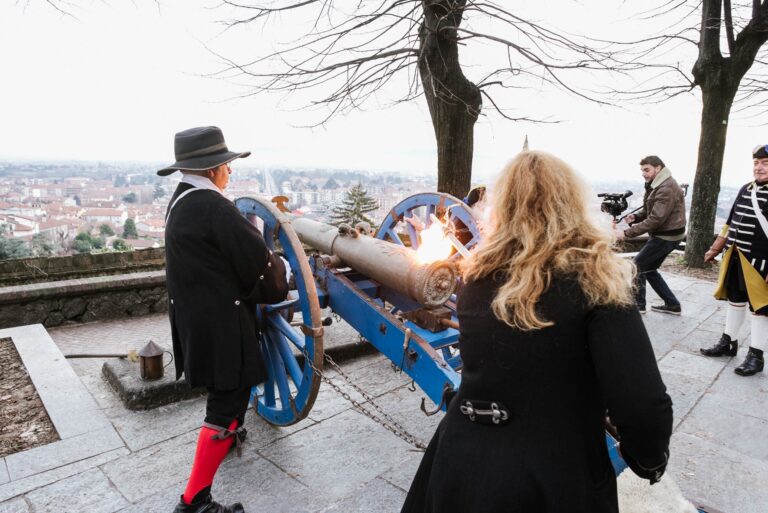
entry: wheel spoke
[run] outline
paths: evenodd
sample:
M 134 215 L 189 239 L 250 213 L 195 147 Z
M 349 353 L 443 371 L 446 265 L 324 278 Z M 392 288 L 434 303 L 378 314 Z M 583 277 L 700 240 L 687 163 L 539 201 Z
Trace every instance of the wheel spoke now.
M 394 230 L 390 228 L 387 232 L 388 237 L 389 236 L 393 243 L 403 246 L 405 245 L 398 235 Z
M 287 379 L 284 363 L 276 347 L 276 341 L 270 337 L 268 343 L 271 347 L 270 348 L 271 361 L 276 383 L 279 393 L 279 398 L 283 409 L 290 410 L 290 397 L 291 399 L 290 388 Z
M 305 348 L 305 342 L 303 337 L 292 327 L 288 321 L 279 314 L 271 315 L 267 318 L 269 325 L 273 326 L 273 327 L 292 342 L 299 350 L 303 352 Z
M 272 329 L 273 340 L 279 351 L 280 355 L 293 382 L 297 389 L 301 386 L 303 379 L 303 373 L 295 356 L 292 352 L 285 338 L 277 330 Z
M 263 385 L 264 393 L 264 402 L 267 407 L 275 407 L 275 387 L 274 372 L 272 369 L 272 358 L 268 342 L 266 336 L 262 336 L 263 342 L 262 346 L 268 366 L 268 370 L 269 370 L 267 379 Z

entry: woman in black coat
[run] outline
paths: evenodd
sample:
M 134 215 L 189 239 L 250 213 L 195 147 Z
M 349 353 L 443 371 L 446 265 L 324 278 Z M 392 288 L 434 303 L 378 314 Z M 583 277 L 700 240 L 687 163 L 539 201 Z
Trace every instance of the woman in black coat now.
M 632 264 L 614 255 L 608 236 L 589 221 L 584 185 L 563 161 L 542 152 L 523 152 L 505 168 L 495 187 L 489 232 L 482 245 L 464 265 L 465 284 L 458 296 L 458 315 L 461 328 L 462 383 L 428 447 L 403 506 L 402 513 L 605 513 L 618 511 L 616 481 L 605 443 L 604 422 L 607 411 L 621 438 L 621 451 L 632 471 L 654 483 L 666 468 L 672 424 L 671 400 L 666 393 L 644 325 L 631 299 Z

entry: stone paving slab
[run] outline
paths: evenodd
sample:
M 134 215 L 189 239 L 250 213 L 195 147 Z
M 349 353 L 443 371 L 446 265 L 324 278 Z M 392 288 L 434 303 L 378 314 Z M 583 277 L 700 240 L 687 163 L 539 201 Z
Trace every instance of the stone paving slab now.
M 742 412 L 735 411 L 737 408 L 723 409 L 722 404 L 712 399 L 709 395 L 705 395 L 694 409 L 678 427 L 677 432 L 690 434 L 702 439 L 722 446 L 746 456 L 768 462 L 768 445 L 764 439 L 768 433 L 768 421 Z
M 399 439 L 389 435 L 385 429 L 354 411 L 347 411 L 304 430 L 300 437 L 287 437 L 259 450 L 259 454 L 301 482 L 316 491 L 345 496 L 359 486 L 405 460 L 410 447 Z
M 70 477 L 29 493 L 26 497 L 33 509 L 37 513 L 87 512 L 112 513 L 128 505 L 127 501 L 114 487 L 100 469 L 96 468 Z
M 24 498 L 19 498 L 0 504 L 0 513 L 29 513 L 30 511 L 29 507 L 27 503 Z
M 665 273 L 671 288 L 683 302 L 683 314 L 678 317 L 649 312 L 644 317 L 665 382 L 675 405 L 675 426 L 669 472 L 687 497 L 701 500 L 728 513 L 765 513 L 768 509 L 768 441 L 768 375 L 743 378 L 732 373 L 747 351 L 744 343 L 737 358 L 705 358 L 697 350 L 716 341 L 723 329 L 725 303 L 712 299 L 713 284 Z M 249 434 L 243 459 L 228 457 L 220 468 L 213 495 L 224 503 L 241 500 L 249 512 L 296 512 L 317 513 L 398 511 L 423 455 L 359 412 L 323 383 L 316 403 L 306 420 L 285 428 L 271 426 L 249 411 L 245 421 Z M 195 399 L 140 413 L 124 409 L 98 374 L 102 360 L 74 360 L 71 364 L 98 406 L 125 444 L 122 448 L 24 478 L 2 483 L 2 462 L 0 466 L 0 511 L 47 511 L 55 501 L 50 498 L 64 490 L 90 487 L 99 494 L 97 506 L 77 507 L 88 511 L 169 512 L 178 500 L 190 468 L 198 428 L 204 409 L 204 399 Z M 346 362 L 341 367 L 395 420 L 420 439 L 429 440 L 443 414 L 428 418 L 418 410 L 423 392 L 409 390 L 410 379 L 392 371 L 390 362 L 379 355 Z M 148 317 L 57 328 L 50 334 L 64 353 L 123 350 L 151 339 L 169 348 L 170 335 L 165 314 Z M 357 334 L 342 322 L 326 328 L 328 344 L 349 343 Z M 327 375 L 356 400 L 363 400 L 338 374 L 328 369 Z M 749 326 L 746 322 L 740 337 L 748 342 Z M 649 289 L 648 305 L 658 301 Z
M 321 510 L 324 513 L 342 513 L 355 512 L 378 513 L 393 513 L 397 509 L 393 509 L 392 505 L 401 504 L 405 498 L 405 492 L 401 489 L 393 485 L 384 479 L 376 478 L 362 486 L 351 495 L 345 499 L 333 505 L 328 509 Z
M 6 462 L 10 478 L 12 482 L 26 477 L 123 447 L 124 443 L 113 427 L 111 426 L 94 431 L 88 433 L 6 456 Z
M 685 495 L 727 513 L 765 513 L 768 505 L 768 465 L 765 460 L 761 460 L 732 451 L 717 444 L 686 433 L 676 432 L 672 438 L 669 471 Z
M 29 477 L 12 481 L 4 485 L 0 485 L 0 504 L 7 500 L 29 492 L 36 489 L 67 478 L 73 475 L 81 473 L 105 463 L 129 455 L 129 450 L 122 448 L 109 452 L 100 454 L 94 457 L 85 459 L 72 464 L 60 467 L 41 473 L 36 474 Z
M 0 485 L 4 484 L 10 481 L 10 477 L 8 471 L 7 466 L 5 462 L 5 458 L 0 458 Z
M 175 484 L 181 489 L 182 483 L 186 480 L 193 460 L 197 438 L 197 432 L 190 432 L 172 439 L 161 442 L 150 447 L 133 452 L 128 456 L 105 464 L 101 468 L 117 489 L 129 502 L 133 503 Z

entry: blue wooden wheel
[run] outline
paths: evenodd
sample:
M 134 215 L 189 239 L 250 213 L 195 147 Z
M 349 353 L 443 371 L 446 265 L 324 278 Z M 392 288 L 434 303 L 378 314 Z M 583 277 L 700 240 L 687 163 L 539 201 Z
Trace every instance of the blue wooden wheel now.
M 406 217 L 417 217 L 427 229 L 432 223 L 431 213 L 440 219 L 451 223 L 464 232 L 459 235 L 465 249 L 472 249 L 480 240 L 480 231 L 476 220 L 470 208 L 462 201 L 447 193 L 428 192 L 413 195 L 403 200 L 394 207 L 383 220 L 374 237 L 418 250 L 419 242 L 418 232 L 412 225 L 405 221 Z M 457 252 L 450 256 L 452 260 L 460 258 L 461 254 Z
M 295 283 L 286 300 L 278 304 L 260 306 L 257 313 L 262 330 L 261 338 L 262 350 L 269 374 L 266 382 L 253 388 L 252 399 L 258 414 L 271 424 L 285 426 L 293 424 L 306 417 L 313 405 L 319 389 L 321 379 L 309 363 L 321 371 L 323 363 L 323 342 L 320 307 L 315 282 L 304 250 L 288 219 L 269 200 L 242 196 L 235 201 L 236 207 L 260 229 L 269 248 L 282 251 L 284 257 L 290 264 Z M 301 312 L 301 321 L 292 323 L 294 311 Z

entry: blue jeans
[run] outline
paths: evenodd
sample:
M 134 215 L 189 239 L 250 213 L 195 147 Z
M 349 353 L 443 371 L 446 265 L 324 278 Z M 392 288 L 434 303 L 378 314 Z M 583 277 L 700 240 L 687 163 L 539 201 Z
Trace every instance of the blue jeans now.
M 634 259 L 637 270 L 637 274 L 635 282 L 635 299 L 638 307 L 643 309 L 646 305 L 646 280 L 667 306 L 679 306 L 680 303 L 670 289 L 658 271 L 667 256 L 678 247 L 680 241 L 667 241 L 659 238 L 651 237 Z

